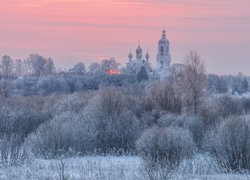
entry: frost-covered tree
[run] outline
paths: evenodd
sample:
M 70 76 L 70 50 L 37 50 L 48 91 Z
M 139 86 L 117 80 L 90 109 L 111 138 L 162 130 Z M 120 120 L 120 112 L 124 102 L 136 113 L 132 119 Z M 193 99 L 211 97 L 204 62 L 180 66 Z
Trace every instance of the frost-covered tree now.
M 214 100 L 214 103 L 219 115 L 224 118 L 226 118 L 230 116 L 238 116 L 242 114 L 243 110 L 241 104 L 241 100 L 238 98 L 233 96 L 227 95 L 223 95 Z
M 95 62 L 91 63 L 91 64 L 88 69 L 88 73 L 92 75 L 100 74 L 101 72 L 101 65 L 99 64 L 100 63 Z
M 170 126 L 182 128 L 188 130 L 192 136 L 193 140 L 199 149 L 201 147 L 203 138 L 203 135 L 205 131 L 206 130 L 203 122 L 201 118 L 197 116 L 189 115 L 179 115 L 179 116 L 167 114 L 162 116 L 161 116 L 159 120 L 158 121 L 159 126 L 162 127 L 170 127 Z
M 0 95 L 4 97 L 7 97 L 11 95 L 12 86 L 12 82 L 7 79 L 0 79 Z
M 48 58 L 45 65 L 46 73 L 49 74 L 53 74 L 55 71 L 54 63 L 52 59 L 50 58 Z
M 149 79 L 147 71 L 145 67 L 146 66 L 142 66 L 139 71 L 137 75 L 137 78 L 138 82 L 147 81 Z
M 74 67 L 70 69 L 70 71 L 76 73 L 81 74 L 85 74 L 86 72 L 85 66 L 84 63 L 76 63 L 78 64 L 74 65 Z
M 28 58 L 24 60 L 23 59 L 24 70 L 24 74 L 27 75 L 32 75 L 33 71 L 32 65 L 30 59 Z
M 170 80 L 167 80 L 155 83 L 151 86 L 150 93 L 150 97 L 160 109 L 169 113 L 171 113 L 180 114 L 182 111 L 182 101 L 181 96 L 179 92 L 178 88 L 175 82 L 169 79 Z
M 244 118 L 245 117 L 233 117 L 224 121 L 212 132 L 207 140 L 204 144 L 208 150 L 215 158 L 218 164 L 226 169 L 230 172 L 249 170 L 250 168 L 250 126 L 248 117 Z
M 46 71 L 46 63 L 47 63 L 45 58 L 37 54 L 30 54 L 27 60 L 30 64 L 32 69 L 32 74 L 36 75 L 34 76 L 39 76 L 43 75 Z
M 51 75 L 50 76 L 46 76 L 40 77 L 36 84 L 35 88 L 37 93 L 41 95 L 48 95 L 54 93 L 61 94 L 65 94 L 70 92 L 69 86 L 64 78 L 59 76 L 59 77 Z
M 117 61 L 113 58 L 109 58 L 111 59 L 106 59 L 101 62 L 101 72 L 103 73 L 107 73 L 107 71 L 112 70 L 118 70 L 118 68 L 120 64 L 116 62 Z
M 155 125 L 153 128 L 147 129 L 136 143 L 136 146 L 138 150 L 144 157 L 152 167 L 157 167 L 157 165 L 164 166 L 171 168 L 175 168 L 180 164 L 182 160 L 192 157 L 195 147 L 192 137 L 189 132 L 189 131 L 181 128 L 175 127 L 162 128 Z
M 110 152 L 114 150 L 117 151 L 121 150 L 125 151 L 129 151 L 134 149 L 134 143 L 137 138 L 139 133 L 140 133 L 139 128 L 139 122 L 135 116 L 128 108 L 126 92 L 123 88 L 113 87 L 108 87 L 103 89 L 95 96 L 93 100 L 90 104 L 89 111 L 89 115 L 93 121 L 96 121 L 97 125 L 97 146 L 100 151 L 106 153 Z
M 247 80 L 245 77 L 242 81 L 241 79 L 239 90 L 239 94 L 243 94 L 248 92 L 249 85 Z
M 30 146 L 33 153 L 36 157 L 51 158 L 59 157 L 59 156 L 67 154 L 70 155 L 74 155 L 78 153 L 82 153 L 93 152 L 96 147 L 95 144 L 96 137 L 95 126 L 95 122 L 88 118 L 88 117 L 83 111 L 79 114 L 71 113 L 73 112 L 66 111 L 53 118 L 52 120 L 40 126 L 36 131 L 31 134 L 25 142 Z
M 214 74 L 210 74 L 207 76 L 208 90 L 212 93 L 224 93 L 228 92 L 228 86 L 226 80 L 221 76 L 219 76 Z
M 250 111 L 250 98 L 248 97 L 243 97 L 241 100 L 242 108 L 245 112 L 245 114 L 248 114 Z
M 55 69 L 53 60 L 50 58 L 46 59 L 46 58 L 38 54 L 30 54 L 28 58 L 24 61 L 25 66 L 25 70 L 27 74 L 31 74 L 37 76 L 52 74 L 54 73 Z
M 197 113 L 201 103 L 202 98 L 204 95 L 204 93 L 206 85 L 206 79 L 205 70 L 203 62 L 202 62 L 199 54 L 195 51 L 190 51 L 186 58 L 184 73 L 183 83 L 182 83 L 185 96 L 185 100 L 187 104 L 188 110 L 189 108 L 193 113 Z
M 15 72 L 16 76 L 18 77 L 22 76 L 24 72 L 23 73 L 24 69 L 24 64 L 22 60 L 20 59 L 16 59 L 14 64 Z
M 9 78 L 11 75 L 13 68 L 13 61 L 10 56 L 6 55 L 5 54 L 2 58 L 1 62 L 1 66 L 2 72 L 4 77 Z

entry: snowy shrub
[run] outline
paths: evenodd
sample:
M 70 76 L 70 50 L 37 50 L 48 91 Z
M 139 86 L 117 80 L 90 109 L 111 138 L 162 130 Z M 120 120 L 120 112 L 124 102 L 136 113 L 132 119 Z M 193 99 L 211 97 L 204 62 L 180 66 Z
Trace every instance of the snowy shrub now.
M 107 153 L 115 151 L 122 152 L 130 152 L 134 150 L 134 143 L 138 137 L 139 135 L 138 128 L 139 130 L 139 123 L 137 119 L 129 112 L 124 112 L 118 116 L 107 119 L 104 119 L 98 122 L 97 131 L 98 132 L 97 139 L 97 143 L 98 149 L 102 151 L 103 152 Z
M 201 147 L 202 142 L 203 138 L 203 135 L 205 131 L 204 124 L 201 118 L 200 118 L 196 116 L 182 116 L 178 118 L 178 123 L 179 127 L 181 127 L 188 130 L 191 134 L 195 143 L 196 143 L 197 147 Z
M 215 159 L 206 153 L 201 154 L 199 153 L 195 153 L 191 159 L 183 160 L 177 169 L 176 172 L 181 175 L 185 176 L 186 175 L 192 174 L 193 175 L 209 175 L 223 173 L 224 171 L 224 169 L 216 164 Z
M 0 77 L 0 96 L 7 97 L 11 95 L 11 91 L 13 90 L 13 82 L 9 80 L 5 79 L 1 79 Z
M 37 93 L 43 95 L 48 95 L 54 93 L 60 94 L 61 93 L 63 94 L 71 92 L 70 91 L 70 90 L 67 84 L 67 83 L 63 77 L 51 76 L 43 76 L 41 77 L 40 77 L 36 85 Z
M 28 157 L 25 149 L 23 145 L 22 146 L 23 141 L 22 141 L 21 137 L 13 135 L 9 136 L 2 136 L 0 139 L 0 164 L 6 166 L 11 166 L 16 165 L 20 163 L 23 163 Z
M 221 167 L 225 168 L 229 171 L 233 171 L 250 170 L 250 126 L 249 117 L 245 118 L 243 117 L 232 117 L 224 121 L 212 132 L 204 143 L 205 148 L 215 157 L 218 163 Z
M 169 80 L 162 82 L 155 82 L 151 88 L 150 97 L 155 102 L 156 106 L 160 109 L 169 113 L 173 113 L 180 114 L 182 111 L 182 100 L 180 95 L 178 92 L 176 85 L 173 81 Z
M 127 101 L 126 91 L 122 88 L 113 87 L 109 87 L 101 90 L 92 100 L 88 108 L 88 113 L 92 120 L 96 121 L 97 125 L 97 144 L 98 150 L 104 153 L 107 153 L 115 150 L 116 151 L 130 151 L 134 149 L 134 143 L 139 135 L 140 131 L 138 131 L 139 127 L 139 123 L 137 119 L 134 114 L 130 111 L 128 106 Z
M 21 139 L 25 138 L 28 134 L 32 132 L 41 124 L 47 120 L 51 118 L 51 112 L 46 110 L 50 108 L 49 104 L 50 99 L 30 97 L 24 98 L 20 97 L 22 98 L 9 98 L 5 100 L 1 101 L 0 112 L 0 135 L 5 135 L 9 136 L 13 134 L 20 136 Z M 44 101 L 47 100 L 47 102 Z
M 223 95 L 216 100 L 215 101 L 217 104 L 216 109 L 217 107 L 218 113 L 219 113 L 221 117 L 226 118 L 232 115 L 236 116 L 237 115 L 241 115 L 242 113 L 242 109 L 241 102 L 239 98 L 227 95 Z
M 64 112 L 68 111 L 72 112 L 77 113 L 81 112 L 88 104 L 89 102 L 95 94 L 95 92 L 87 92 L 83 93 L 76 93 L 68 95 L 61 96 L 61 99 L 58 99 L 56 103 L 54 104 L 53 108 L 54 112 L 53 113 L 54 115 L 58 115 Z
M 45 123 L 41 126 L 33 133 L 28 138 L 27 142 L 31 147 L 31 149 L 35 156 L 46 158 L 51 158 L 59 156 L 63 154 L 70 155 L 74 155 L 77 153 L 82 153 L 93 152 L 95 148 L 95 135 L 96 137 L 95 128 L 95 122 L 90 119 L 83 113 L 79 115 L 69 112 L 65 112 L 53 118 L 50 122 Z
M 77 83 L 75 85 L 76 90 L 80 91 L 81 90 L 98 90 L 99 88 L 100 83 L 101 79 L 101 77 L 99 76 L 89 76 L 91 77 L 86 77 Z
M 207 129 L 214 128 L 221 120 L 221 116 L 219 111 L 218 110 L 216 100 L 217 97 L 209 97 L 211 98 L 206 98 L 199 112 L 199 116 L 200 116 L 203 122 Z
M 175 127 L 162 128 L 157 126 L 154 126 L 143 133 L 141 137 L 137 140 L 136 145 L 138 150 L 149 163 L 151 165 L 156 166 L 154 165 L 167 166 L 173 168 L 177 167 L 181 162 L 184 158 L 190 158 L 193 154 L 195 147 L 192 137 L 189 132 L 189 131 L 181 128 Z
M 186 115 L 178 116 L 166 114 L 167 115 L 164 115 L 159 119 L 158 124 L 162 127 L 167 127 L 171 126 L 178 127 L 189 130 L 189 131 L 192 136 L 193 140 L 199 148 L 201 146 L 203 138 L 203 134 L 205 130 L 204 128 L 204 124 L 201 118 L 198 117 L 193 115 Z
M 17 92 L 14 92 L 18 95 L 25 96 L 32 95 L 36 94 L 35 87 L 37 82 L 39 78 L 37 77 L 28 76 L 26 77 L 21 77 L 16 80 L 15 81 L 15 89 L 13 89 Z
M 250 98 L 244 97 L 240 99 L 242 100 L 241 101 L 242 107 L 245 113 L 248 114 L 250 111 Z

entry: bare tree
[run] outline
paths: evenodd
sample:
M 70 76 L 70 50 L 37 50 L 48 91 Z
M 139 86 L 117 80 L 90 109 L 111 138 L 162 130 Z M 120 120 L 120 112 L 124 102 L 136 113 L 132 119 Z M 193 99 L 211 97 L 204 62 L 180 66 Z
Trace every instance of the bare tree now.
M 0 96 L 6 97 L 10 96 L 10 93 L 12 86 L 11 82 L 7 79 L 4 79 L 4 78 L 0 80 Z
M 26 75 L 31 75 L 33 71 L 32 65 L 30 59 L 28 58 L 29 59 L 25 59 L 23 62 L 23 67 L 24 65 L 23 70 L 25 72 L 22 72 Z
M 19 77 L 22 75 L 23 75 L 23 71 L 24 65 L 22 60 L 20 59 L 16 59 L 14 65 L 15 70 L 15 74 L 18 78 Z
M 203 62 L 202 62 L 199 54 L 195 51 L 190 51 L 186 58 L 185 67 L 184 71 L 183 82 L 182 84 L 185 97 L 185 100 L 187 104 L 187 107 L 191 107 L 191 111 L 192 111 L 196 114 L 201 103 L 201 100 L 204 94 L 205 89 L 206 85 L 206 79 L 205 70 Z
M 13 60 L 10 58 L 11 57 L 6 55 L 2 57 L 1 66 L 2 71 L 4 76 L 7 78 L 9 78 L 11 74 L 13 67 Z
M 74 66 L 72 69 L 69 70 L 72 72 L 80 74 L 85 74 L 86 72 L 85 66 L 84 63 L 78 63 L 75 65 Z
M 106 59 L 102 61 L 101 65 L 101 69 L 102 73 L 105 73 L 110 70 L 117 70 L 120 64 L 116 62 L 117 61 L 113 58 L 109 59 Z
M 151 86 L 150 91 L 150 97 L 157 107 L 161 108 L 160 109 L 169 113 L 173 113 L 180 114 L 182 110 L 182 101 L 177 85 L 178 84 L 174 81 L 169 79 L 167 80 L 155 83 Z
M 46 70 L 46 59 L 43 57 L 37 54 L 30 54 L 27 60 L 28 60 L 30 64 L 32 69 L 32 73 L 36 76 L 41 76 Z
M 47 60 L 45 65 L 46 73 L 51 74 L 53 74 L 55 71 L 54 63 L 52 59 L 51 58 L 47 58 L 49 59 Z
M 99 74 L 101 71 L 101 65 L 99 63 L 93 62 L 88 68 L 88 73 L 93 74 Z

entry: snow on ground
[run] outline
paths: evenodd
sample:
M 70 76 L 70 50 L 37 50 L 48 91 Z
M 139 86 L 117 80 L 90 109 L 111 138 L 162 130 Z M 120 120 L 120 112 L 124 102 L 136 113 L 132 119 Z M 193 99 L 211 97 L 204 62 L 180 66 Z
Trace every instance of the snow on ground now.
M 142 158 L 135 156 L 124 156 L 120 157 L 110 156 L 86 156 L 88 157 L 76 158 L 72 158 L 60 160 L 47 160 L 35 159 L 31 162 L 20 166 L 12 167 L 0 167 L 0 179 L 7 180 L 48 180 L 52 180 L 56 179 L 60 180 L 64 177 L 71 180 L 114 180 L 145 180 L 150 179 L 150 174 L 146 172 L 144 168 Z M 233 180 L 237 179 L 244 180 L 250 179 L 250 176 L 244 175 L 236 175 L 232 174 L 228 175 L 223 174 L 209 175 L 202 175 L 188 174 L 183 175 L 172 175 L 172 179 L 182 179 L 187 180 L 191 179 L 204 180 L 210 179 L 217 180 L 226 179 Z M 158 177 L 153 179 L 164 179 L 158 176 Z

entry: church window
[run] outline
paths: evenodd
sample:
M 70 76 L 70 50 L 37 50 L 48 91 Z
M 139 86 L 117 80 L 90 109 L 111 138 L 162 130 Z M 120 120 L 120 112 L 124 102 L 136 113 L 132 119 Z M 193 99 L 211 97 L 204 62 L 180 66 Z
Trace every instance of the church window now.
M 161 55 L 164 55 L 164 48 L 165 47 L 161 46 Z

